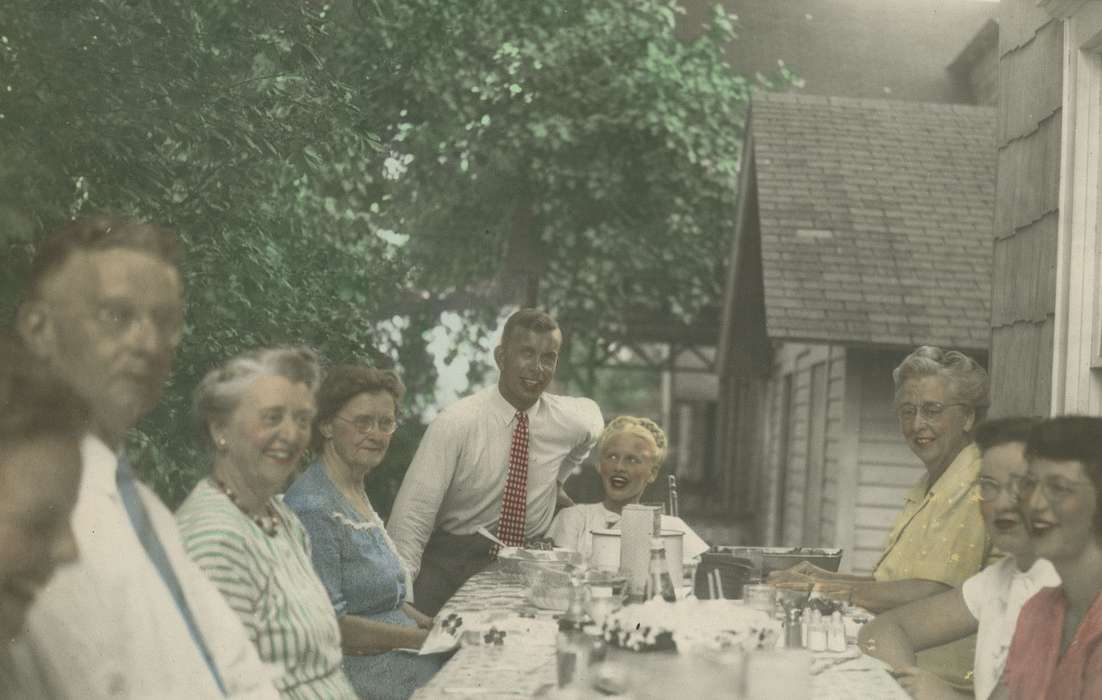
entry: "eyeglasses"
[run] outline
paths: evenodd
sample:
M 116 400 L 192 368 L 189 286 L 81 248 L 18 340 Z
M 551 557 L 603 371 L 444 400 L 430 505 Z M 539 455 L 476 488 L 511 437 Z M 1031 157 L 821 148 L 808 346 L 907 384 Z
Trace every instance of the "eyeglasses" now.
M 380 417 L 368 416 L 360 416 L 354 419 L 350 419 L 336 414 L 335 417 L 353 426 L 355 430 L 362 434 L 366 434 L 374 429 L 385 435 L 392 435 L 396 430 L 397 426 L 397 422 L 393 417 L 385 416 Z
M 996 500 L 1004 490 L 1008 492 L 1012 498 L 1019 500 L 1021 499 L 1025 489 L 1024 482 L 1026 477 L 1020 476 L 1010 477 L 1008 482 L 1004 483 L 989 477 L 981 477 L 977 479 L 975 483 L 978 488 L 980 501 L 988 502 Z
M 1089 485 L 1089 482 L 1078 480 L 1070 480 L 1057 477 L 1050 477 L 1039 479 L 1031 475 L 1027 475 L 1021 478 L 1021 493 L 1024 498 L 1030 497 L 1036 488 L 1040 488 L 1046 500 L 1052 503 L 1057 503 L 1075 494 L 1081 486 Z
M 120 337 L 128 334 L 135 328 L 140 325 L 147 316 L 160 338 L 172 346 L 181 340 L 183 332 L 183 320 L 179 314 L 169 310 L 157 309 L 143 311 L 130 304 L 119 301 L 104 301 L 95 306 L 93 317 L 96 323 L 106 332 L 115 337 Z
M 945 403 L 934 401 L 925 402 L 917 406 L 913 404 L 907 403 L 899 405 L 896 409 L 899 420 L 904 421 L 908 421 L 913 420 L 916 415 L 927 421 L 936 419 L 943 415 L 946 409 L 953 406 L 969 406 L 965 403 Z

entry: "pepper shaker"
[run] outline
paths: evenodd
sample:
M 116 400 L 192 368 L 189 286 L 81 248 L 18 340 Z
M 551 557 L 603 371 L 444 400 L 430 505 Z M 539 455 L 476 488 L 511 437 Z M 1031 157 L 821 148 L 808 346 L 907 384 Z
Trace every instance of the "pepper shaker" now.
M 788 610 L 785 625 L 785 648 L 803 648 L 803 628 L 801 611 L 795 607 Z

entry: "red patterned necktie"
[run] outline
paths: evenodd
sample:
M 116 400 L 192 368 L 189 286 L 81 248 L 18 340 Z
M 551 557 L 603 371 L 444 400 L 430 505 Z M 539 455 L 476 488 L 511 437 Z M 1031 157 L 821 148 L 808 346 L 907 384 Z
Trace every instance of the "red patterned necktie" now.
M 526 413 L 517 411 L 510 452 L 508 472 L 504 490 L 498 528 L 498 537 L 509 546 L 522 546 L 524 541 L 526 514 L 528 457 L 528 418 Z

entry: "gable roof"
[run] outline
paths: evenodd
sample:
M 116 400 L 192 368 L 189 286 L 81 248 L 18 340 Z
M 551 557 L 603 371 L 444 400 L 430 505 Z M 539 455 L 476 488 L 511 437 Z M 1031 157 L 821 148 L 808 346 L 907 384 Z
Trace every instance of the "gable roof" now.
M 987 349 L 989 335 L 990 291 L 995 170 L 994 113 L 991 108 L 895 101 L 784 94 L 757 94 L 752 101 L 743 167 L 754 169 L 744 181 L 752 182 L 758 218 L 736 236 L 759 232 L 767 338 L 882 346 L 910 347 L 930 343 L 964 349 Z M 733 273 L 729 281 L 727 314 L 734 313 L 738 281 Z

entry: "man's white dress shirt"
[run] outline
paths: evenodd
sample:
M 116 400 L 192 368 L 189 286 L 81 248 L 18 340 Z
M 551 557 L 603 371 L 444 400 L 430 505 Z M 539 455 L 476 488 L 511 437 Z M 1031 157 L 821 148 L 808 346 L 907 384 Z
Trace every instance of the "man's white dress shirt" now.
M 420 570 L 422 554 L 431 534 L 437 529 L 456 535 L 474 534 L 480 526 L 496 531 L 508 468 L 509 454 L 517 411 L 493 385 L 446 407 L 430 424 L 400 487 L 387 528 L 414 580 Z M 591 399 L 544 394 L 526 411 L 529 421 L 527 496 L 525 538 L 540 537 L 547 532 L 554 514 L 559 484 L 583 462 L 605 426 L 599 407 Z
M 59 570 L 30 610 L 27 626 L 27 639 L 65 697 L 91 699 L 120 698 L 170 700 L 223 698 L 172 596 L 138 538 L 119 493 L 116 480 L 117 457 L 101 440 L 88 435 L 81 443 L 83 474 L 72 523 L 79 550 L 79 562 Z M 236 614 L 183 549 L 173 517 L 152 491 L 139 483 L 142 500 L 182 588 L 194 618 L 231 698 L 274 699 L 280 697 L 272 684 L 274 671 L 261 663 Z
M 1008 556 L 969 578 L 962 586 L 962 594 L 966 605 L 978 623 L 978 628 L 973 676 L 975 696 L 978 700 L 986 700 L 995 689 L 1002 675 L 1020 611 L 1027 600 L 1043 588 L 1060 586 L 1060 576 L 1046 559 L 1037 559 L 1028 571 L 1022 572 L 1018 567 L 1014 558 Z

